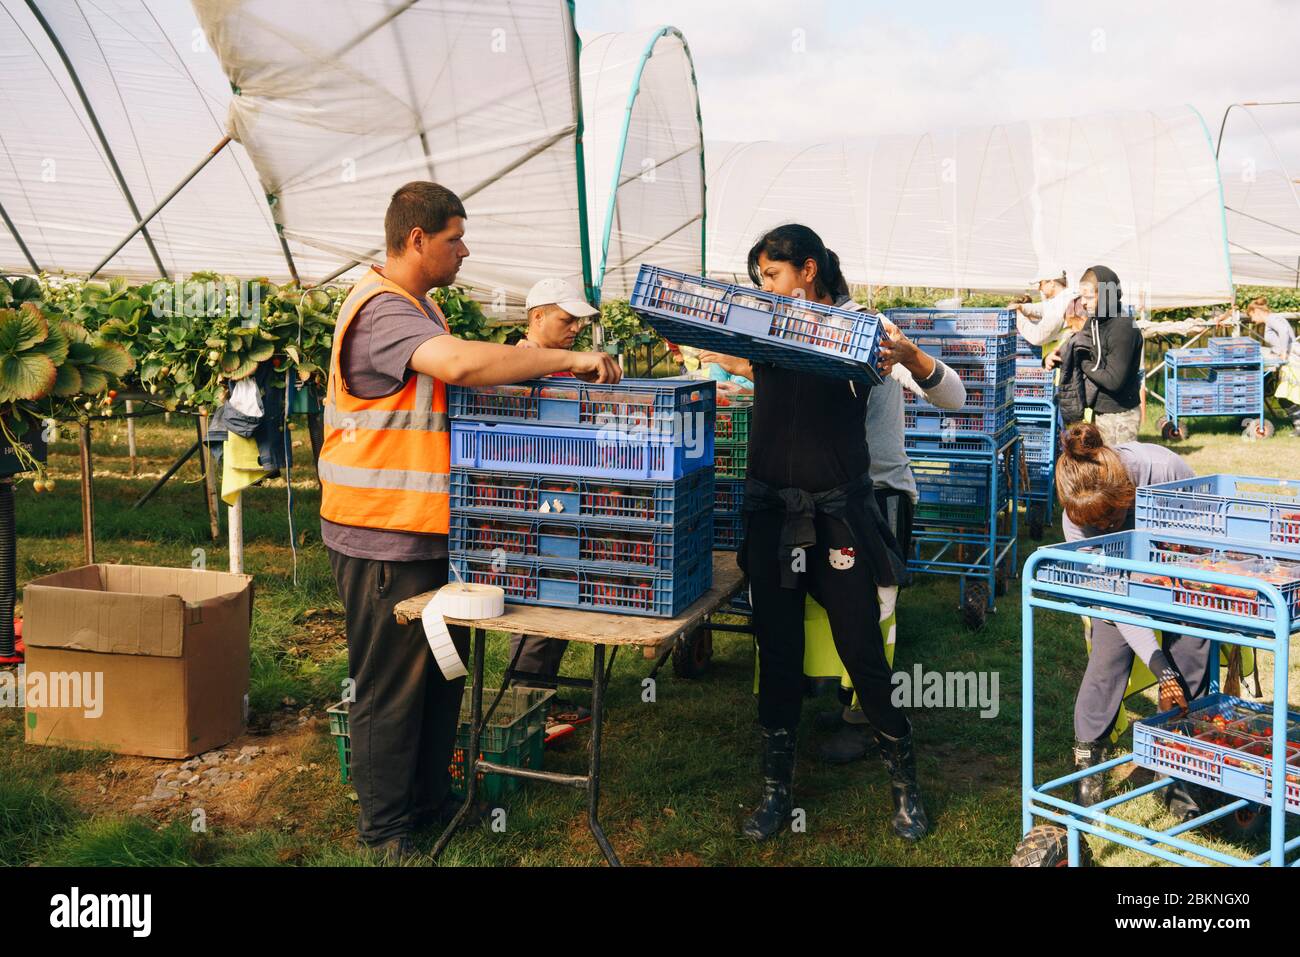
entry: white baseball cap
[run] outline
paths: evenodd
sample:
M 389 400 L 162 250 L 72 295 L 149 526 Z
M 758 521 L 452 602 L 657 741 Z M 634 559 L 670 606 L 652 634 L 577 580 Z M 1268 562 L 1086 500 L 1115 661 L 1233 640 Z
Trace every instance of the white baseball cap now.
M 554 304 L 559 306 L 570 315 L 576 318 L 584 318 L 597 315 L 598 311 L 589 304 L 579 289 L 573 284 L 561 278 L 547 278 L 539 281 L 530 289 L 526 301 L 526 308 L 529 312 L 535 307 Z
M 1034 279 L 1035 284 L 1045 281 L 1056 281 L 1068 285 L 1067 274 L 1065 268 L 1055 264 L 1041 264 Z

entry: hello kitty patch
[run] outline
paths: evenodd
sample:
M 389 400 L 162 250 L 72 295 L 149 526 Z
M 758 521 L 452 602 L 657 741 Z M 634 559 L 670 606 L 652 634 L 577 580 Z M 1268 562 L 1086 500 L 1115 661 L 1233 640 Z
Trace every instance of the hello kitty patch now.
M 828 557 L 830 566 L 837 570 L 846 570 L 850 569 L 854 566 L 856 556 L 855 549 L 851 547 L 844 548 L 832 548 L 828 549 Z

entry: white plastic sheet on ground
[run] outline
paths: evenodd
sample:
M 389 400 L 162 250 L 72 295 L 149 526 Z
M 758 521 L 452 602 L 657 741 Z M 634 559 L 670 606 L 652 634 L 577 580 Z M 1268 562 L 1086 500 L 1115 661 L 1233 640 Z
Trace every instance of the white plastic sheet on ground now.
M 1270 103 L 1231 106 L 1222 121 L 1219 157 L 1234 278 L 1237 284 L 1300 287 L 1300 174 L 1300 103 Z
M 460 194 L 469 214 L 466 241 L 471 252 L 457 280 L 472 287 L 492 306 L 518 310 L 533 280 L 557 275 L 582 284 L 584 255 L 578 210 L 576 38 L 567 4 L 553 0 L 426 0 L 321 0 L 309 5 L 271 0 L 195 0 L 195 9 L 228 77 L 240 93 L 231 102 L 229 128 L 250 154 L 288 237 L 336 255 L 338 262 L 383 260 L 383 216 L 393 190 L 411 179 L 433 179 Z
M 847 279 L 855 283 L 1012 291 L 1024 289 L 1043 269 L 1060 263 L 1076 278 L 1088 266 L 1104 263 L 1121 275 L 1127 302 L 1153 307 L 1227 302 L 1232 294 L 1217 167 L 1212 142 L 1198 113 L 1188 108 L 1025 122 L 941 133 L 797 145 L 765 142 L 707 144 L 709 272 L 723 277 L 745 277 L 747 250 L 763 231 L 784 222 L 802 222 L 814 228 L 840 256 Z
M 583 99 L 586 206 L 594 276 L 605 300 L 629 296 L 640 262 L 647 261 L 681 271 L 698 273 L 704 269 L 704 196 L 703 141 L 694 71 L 687 42 L 676 29 L 665 27 L 646 32 L 602 34 L 583 39 L 580 66 Z
M 147 213 L 222 139 L 231 90 L 188 5 L 174 0 L 40 0 L 35 4 L 66 52 L 140 213 Z M 52 272 L 84 273 L 95 267 L 137 222 L 69 74 L 42 25 L 23 0 L 0 0 L 0 202 L 39 267 Z M 147 227 L 165 272 L 170 275 L 210 269 L 247 276 L 287 278 L 288 269 L 261 186 L 244 150 L 232 143 Z M 156 279 L 160 271 L 143 238 L 136 236 L 103 270 L 103 274 Z M 0 224 L 0 270 L 30 272 L 30 266 L 9 229 Z M 295 246 L 300 269 L 325 270 L 334 260 Z

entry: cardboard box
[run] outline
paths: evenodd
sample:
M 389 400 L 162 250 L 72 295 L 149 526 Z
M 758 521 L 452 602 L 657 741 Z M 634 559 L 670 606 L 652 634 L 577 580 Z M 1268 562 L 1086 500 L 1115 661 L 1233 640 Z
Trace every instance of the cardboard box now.
M 25 587 L 23 608 L 26 649 L 26 742 L 102 749 L 127 754 L 183 759 L 228 743 L 242 733 L 246 721 L 249 678 L 249 641 L 253 593 L 251 576 L 183 568 L 145 567 L 102 563 L 79 567 L 34 580 Z M 37 675 L 47 680 L 45 700 L 34 703 Z M 102 689 L 97 706 L 88 707 L 95 681 Z

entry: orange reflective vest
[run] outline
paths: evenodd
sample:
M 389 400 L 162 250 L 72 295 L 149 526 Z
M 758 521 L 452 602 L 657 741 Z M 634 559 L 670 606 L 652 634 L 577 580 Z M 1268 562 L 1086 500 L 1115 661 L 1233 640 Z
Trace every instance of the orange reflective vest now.
M 449 530 L 450 440 L 446 384 L 424 373 L 413 373 L 395 394 L 375 399 L 360 398 L 348 390 L 340 370 L 341 349 L 352 321 L 365 303 L 380 293 L 395 293 L 420 308 L 420 301 L 372 267 L 353 287 L 342 305 L 333 339 L 326 398 L 324 404 L 324 438 L 318 462 L 318 473 L 322 488 L 321 517 L 336 524 L 405 532 L 447 534 Z M 446 329 L 446 319 L 435 304 L 434 310 Z

